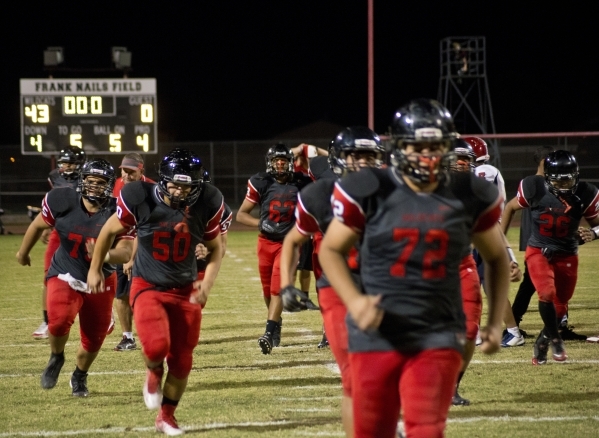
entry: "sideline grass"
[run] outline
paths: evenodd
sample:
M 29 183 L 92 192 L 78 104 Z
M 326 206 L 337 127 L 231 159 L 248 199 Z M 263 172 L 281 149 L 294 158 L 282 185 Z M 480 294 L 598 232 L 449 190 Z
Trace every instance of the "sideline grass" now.
M 284 313 L 282 346 L 268 356 L 262 355 L 256 341 L 264 329 L 266 310 L 262 298 L 255 254 L 256 234 L 252 232 L 230 232 L 227 255 L 203 316 L 201 339 L 194 355 L 194 367 L 189 379 L 188 389 L 177 411 L 178 421 L 190 436 L 217 437 L 244 437 L 343 436 L 339 415 L 340 403 L 340 379 L 330 351 L 316 349 L 321 336 L 320 312 Z M 23 236 L 0 236 L 0 388 L 4 401 L 0 414 L 0 437 L 23 436 L 147 437 L 157 435 L 153 428 L 155 413 L 146 409 L 142 399 L 141 390 L 145 375 L 139 352 L 113 352 L 121 336 L 118 327 L 106 340 L 88 378 L 90 398 L 73 399 L 67 382 L 74 368 L 74 357 L 79 338 L 77 321 L 73 328 L 66 352 L 66 361 L 56 388 L 46 391 L 40 389 L 39 378 L 49 356 L 48 342 L 32 340 L 31 333 L 39 324 L 41 317 L 41 285 L 44 244 L 38 243 L 32 253 L 33 267 L 20 267 L 14 257 Z M 536 367 L 531 366 L 532 340 L 528 339 L 525 346 L 503 350 L 490 358 L 477 352 L 462 382 L 461 394 L 472 401 L 472 406 L 450 409 L 447 437 L 518 437 L 599 436 L 597 371 L 599 367 L 599 345 L 568 341 L 566 345 L 570 362 Z M 599 333 L 595 277 L 598 252 L 596 242 L 581 247 L 578 287 L 571 303 L 570 318 L 577 331 L 590 335 Z M 539 333 L 541 323 L 534 299 L 521 327 L 533 334 Z M 514 228 L 509 236 L 515 247 L 517 232 Z M 517 288 L 516 283 L 511 292 L 512 298 Z

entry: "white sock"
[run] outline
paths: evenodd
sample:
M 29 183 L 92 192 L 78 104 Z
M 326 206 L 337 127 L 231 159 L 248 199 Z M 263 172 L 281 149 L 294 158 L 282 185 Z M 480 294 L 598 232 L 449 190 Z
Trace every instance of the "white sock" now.
M 133 333 L 131 332 L 123 332 L 123 336 L 127 338 L 128 339 L 133 339 Z
M 519 329 L 516 325 L 516 327 L 508 328 L 507 331 L 511 334 L 516 337 L 521 337 L 521 334 Z

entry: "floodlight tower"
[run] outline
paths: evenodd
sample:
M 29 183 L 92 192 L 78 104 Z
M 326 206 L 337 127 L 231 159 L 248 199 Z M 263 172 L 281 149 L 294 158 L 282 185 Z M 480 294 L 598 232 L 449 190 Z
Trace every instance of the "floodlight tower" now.
M 473 133 L 496 134 L 486 69 L 486 48 L 485 37 L 479 36 L 462 36 L 460 37 L 448 37 L 440 40 L 440 75 L 438 93 L 438 99 L 452 114 L 459 133 Z M 496 140 L 486 141 L 492 150 L 491 163 L 500 169 L 500 156 Z

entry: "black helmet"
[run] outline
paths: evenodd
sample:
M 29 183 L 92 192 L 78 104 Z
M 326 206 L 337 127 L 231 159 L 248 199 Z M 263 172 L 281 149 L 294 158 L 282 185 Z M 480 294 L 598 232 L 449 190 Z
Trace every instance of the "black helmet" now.
M 292 151 L 284 144 L 280 143 L 274 145 L 269 148 L 265 157 L 266 167 L 266 172 L 270 174 L 275 177 L 280 177 L 289 175 L 293 174 L 294 170 L 294 157 Z M 287 170 L 280 172 L 278 172 L 276 168 L 272 165 L 273 159 L 285 158 L 288 162 Z
M 556 196 L 569 196 L 574 194 L 577 188 L 579 181 L 579 167 L 573 154 L 563 150 L 557 150 L 549 154 L 544 161 L 544 173 L 546 185 L 549 191 Z M 566 187 L 562 188 L 554 186 L 553 182 L 572 182 Z
M 84 198 L 93 203 L 100 204 L 104 203 L 112 195 L 115 179 L 115 171 L 112 165 L 105 159 L 95 159 L 88 161 L 82 166 L 79 179 L 78 190 Z M 100 177 L 106 180 L 106 186 L 101 194 L 95 194 L 91 191 L 92 187 L 90 184 L 85 181 L 88 176 Z
M 170 201 L 170 206 L 175 209 L 183 209 L 194 204 L 199 197 L 203 186 L 203 181 L 205 170 L 200 158 L 189 150 L 176 148 L 168 154 L 164 156 L 159 166 L 159 187 L 161 191 Z M 193 188 L 188 195 L 183 199 L 171 195 L 166 187 L 169 182 L 177 184 L 189 185 Z
M 330 143 L 328 151 L 328 161 L 331 168 L 337 176 L 341 176 L 347 171 L 351 171 L 356 170 L 348 167 L 347 158 L 351 153 L 362 152 L 372 152 L 375 156 L 376 163 L 374 167 L 381 167 L 384 162 L 385 153 L 385 149 L 379 137 L 375 132 L 368 128 L 359 126 L 347 127 L 340 131 Z
M 58 166 L 61 168 L 61 173 L 64 178 L 68 180 L 72 180 L 76 179 L 79 175 L 80 170 L 81 166 L 85 163 L 86 159 L 86 155 L 83 149 L 73 146 L 69 146 L 69 147 L 62 149 L 59 153 L 57 161 L 60 165 L 66 163 L 76 164 L 75 170 L 70 170 L 62 169 L 62 166 Z
M 437 101 L 428 99 L 416 99 L 401 107 L 395 112 L 392 124 L 392 140 L 389 151 L 393 165 L 417 183 L 426 183 L 435 182 L 442 168 L 450 168 L 455 157 L 452 151 L 454 141 L 458 135 L 455 128 L 452 116 L 446 108 Z M 448 151 L 441 156 L 435 155 L 412 154 L 408 157 L 404 152 L 405 144 L 440 143 L 445 145 Z
M 456 157 L 456 161 L 452 165 L 450 170 L 455 171 L 466 171 L 466 169 L 471 172 L 475 167 L 474 163 L 476 159 L 476 155 L 471 145 L 465 140 L 461 138 L 456 138 L 455 143 L 454 152 Z

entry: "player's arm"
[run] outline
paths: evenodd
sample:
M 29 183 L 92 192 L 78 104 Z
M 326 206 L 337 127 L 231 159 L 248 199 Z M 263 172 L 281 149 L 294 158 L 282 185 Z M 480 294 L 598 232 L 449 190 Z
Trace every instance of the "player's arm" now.
M 129 249 L 128 258 L 123 259 L 124 255 L 122 248 L 118 248 L 111 249 L 113 245 L 116 236 L 126 231 L 126 229 L 121 223 L 115 212 L 107 221 L 102 228 L 96 241 L 88 274 L 87 283 L 92 293 L 104 292 L 104 277 L 102 273 L 102 265 L 109 262 L 114 263 L 122 263 L 128 261 L 131 255 L 131 246 Z
M 506 236 L 511 222 L 515 212 L 523 209 L 518 202 L 517 197 L 513 197 L 505 206 L 502 215 L 501 224 L 502 231 Z
M 39 239 L 44 231 L 51 228 L 44 220 L 42 214 L 38 214 L 29 226 L 24 236 L 19 250 L 16 255 L 18 263 L 24 266 L 26 265 L 30 266 L 31 263 L 29 255 L 31 250 Z
M 127 276 L 130 281 L 131 279 L 132 271 L 132 267 L 134 262 L 138 247 L 138 240 L 136 236 L 132 243 L 131 254 L 130 260 L 123 264 L 123 273 Z
M 238 222 L 248 226 L 258 228 L 260 222 L 259 218 L 255 218 L 250 214 L 256 205 L 255 203 L 251 202 L 246 198 L 244 200 L 237 213 L 236 218 Z
M 472 241 L 485 263 L 485 280 L 487 289 L 488 315 L 487 326 L 481 329 L 481 337 L 483 341 L 481 349 L 486 355 L 499 351 L 501 339 L 501 331 L 504 308 L 508 299 L 510 270 L 504 242 L 504 237 L 498 226 L 493 226 L 484 231 L 473 233 Z
M 283 242 L 280 259 L 280 287 L 281 289 L 294 284 L 294 275 L 299 259 L 301 245 L 309 240 L 309 236 L 304 235 L 294 226 L 286 235 Z
M 199 291 L 193 295 L 191 299 L 195 303 L 199 304 L 203 307 L 205 305 L 220 268 L 223 256 L 223 248 L 221 235 L 219 234 L 214 239 L 204 242 L 208 253 L 206 257 L 207 264 L 203 280 L 198 282 L 195 284 Z
M 333 219 L 326 232 L 319 251 L 319 261 L 332 286 L 346 306 L 353 319 L 361 330 L 376 329 L 381 323 L 384 311 L 377 306 L 382 296 L 371 296 L 363 294 L 358 290 L 351 276 L 346 260 L 351 249 L 359 239 L 360 235 L 337 219 Z

